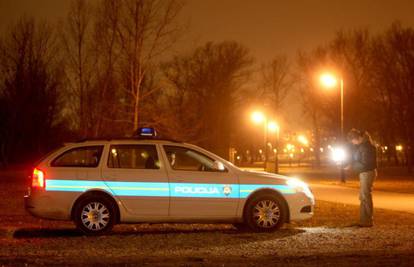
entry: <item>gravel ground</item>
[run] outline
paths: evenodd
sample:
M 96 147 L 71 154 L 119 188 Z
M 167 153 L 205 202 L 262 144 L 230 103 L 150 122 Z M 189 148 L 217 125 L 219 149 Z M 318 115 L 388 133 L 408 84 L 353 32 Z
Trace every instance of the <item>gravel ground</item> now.
M 142 265 L 155 266 L 265 266 L 389 266 L 414 266 L 414 215 L 376 209 L 375 218 L 375 226 L 371 228 L 362 228 L 348 227 L 358 219 L 358 207 L 326 202 L 317 202 L 314 218 L 303 222 L 289 224 L 279 231 L 271 234 L 261 234 L 237 232 L 231 225 L 165 224 L 117 225 L 111 235 L 96 237 L 87 237 L 79 235 L 72 223 L 40 220 L 27 215 L 22 208 L 23 186 L 10 182 L 1 182 L 0 187 L 0 227 L 0 266 L 63 265 L 105 265 L 128 266 Z

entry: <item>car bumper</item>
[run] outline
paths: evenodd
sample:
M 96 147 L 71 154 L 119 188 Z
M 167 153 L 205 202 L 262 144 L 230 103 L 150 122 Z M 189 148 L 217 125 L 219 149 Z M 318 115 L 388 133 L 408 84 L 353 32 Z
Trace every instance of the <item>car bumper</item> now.
M 31 192 L 29 191 L 24 197 L 24 203 L 26 211 L 33 216 L 40 218 L 56 220 L 70 220 L 70 213 L 66 207 L 57 201 L 46 194 L 42 192 L 35 192 L 37 191 Z
M 311 218 L 314 214 L 314 210 L 315 200 L 313 196 L 313 195 L 302 193 L 304 192 L 300 192 L 295 194 L 285 196 L 289 207 L 290 214 L 289 219 L 290 217 L 290 221 L 294 221 L 303 220 Z

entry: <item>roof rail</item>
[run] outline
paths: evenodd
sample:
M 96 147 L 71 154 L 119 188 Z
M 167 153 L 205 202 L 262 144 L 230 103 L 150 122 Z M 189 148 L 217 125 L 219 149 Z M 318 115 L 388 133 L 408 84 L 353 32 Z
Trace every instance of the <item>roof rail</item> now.
M 166 141 L 178 143 L 182 143 L 182 141 L 174 140 L 176 139 L 157 137 L 149 137 L 137 136 L 135 137 L 105 137 L 87 138 L 83 138 L 76 141 L 74 142 L 79 143 L 80 143 L 88 141 L 104 141 L 123 140 L 147 140 L 162 141 Z

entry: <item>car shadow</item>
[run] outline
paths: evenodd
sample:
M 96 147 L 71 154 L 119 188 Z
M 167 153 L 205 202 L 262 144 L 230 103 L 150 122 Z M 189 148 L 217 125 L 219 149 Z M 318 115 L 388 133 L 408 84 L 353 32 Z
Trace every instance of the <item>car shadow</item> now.
M 13 236 L 13 238 L 19 239 L 24 238 L 47 238 L 68 237 L 77 237 L 82 236 L 82 233 L 77 230 L 78 229 L 64 228 L 57 229 L 47 228 L 22 228 L 14 231 Z
M 213 228 L 211 229 L 206 228 L 196 229 L 185 229 L 170 227 L 165 228 L 167 229 L 160 228 L 150 229 L 152 228 L 122 229 L 115 229 L 111 232 L 104 235 L 105 237 L 122 236 L 126 237 L 131 236 L 131 237 L 151 235 L 165 235 L 196 234 L 200 235 L 207 234 L 222 234 L 229 238 L 248 241 L 256 241 L 270 239 L 276 239 L 283 238 L 299 234 L 306 231 L 302 229 L 290 228 L 284 228 L 272 233 L 256 233 L 237 230 L 230 227 L 226 229 Z M 75 228 L 60 228 L 56 229 L 50 228 L 22 228 L 14 231 L 13 238 L 18 239 L 43 238 L 71 238 L 85 236 Z M 88 238 L 95 238 L 93 235 Z

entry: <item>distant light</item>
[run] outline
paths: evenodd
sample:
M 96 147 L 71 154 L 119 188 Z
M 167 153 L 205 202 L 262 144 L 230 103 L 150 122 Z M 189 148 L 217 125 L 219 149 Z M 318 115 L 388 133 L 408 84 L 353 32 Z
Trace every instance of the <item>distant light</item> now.
M 239 156 L 236 157 L 238 161 L 239 160 L 242 158 Z
M 274 151 L 272 152 L 277 153 L 277 149 L 276 148 L 272 150 Z
M 320 81 L 323 86 L 327 88 L 332 88 L 336 86 L 337 84 L 337 80 L 335 76 L 334 75 L 327 73 L 325 73 L 320 76 Z
M 309 145 L 309 142 L 306 136 L 302 135 L 299 135 L 297 139 L 298 141 L 299 142 L 304 145 L 307 146 Z
M 290 158 L 293 158 L 294 156 L 293 152 L 292 154 L 291 152 L 289 155 Z
M 279 132 L 280 128 L 278 124 L 276 122 L 272 121 L 271 120 L 268 124 L 268 131 L 273 132 Z
M 402 145 L 398 145 L 394 148 L 398 151 L 402 151 L 403 150 L 403 146 Z
M 321 146 L 320 151 L 321 152 L 323 153 L 324 150 Z
M 304 153 L 305 152 L 303 147 L 302 149 L 301 147 L 301 153 Z
M 333 147 L 331 151 L 331 157 L 334 162 L 341 163 L 345 161 L 347 157 L 347 155 L 345 149 L 341 147 Z
M 265 121 L 265 115 L 260 111 L 255 111 L 251 114 L 251 118 L 254 123 L 263 123 L 261 122 Z
M 289 151 L 294 150 L 294 145 L 289 143 L 286 145 L 286 149 Z
M 263 153 L 262 149 L 259 149 L 259 153 L 262 154 Z

